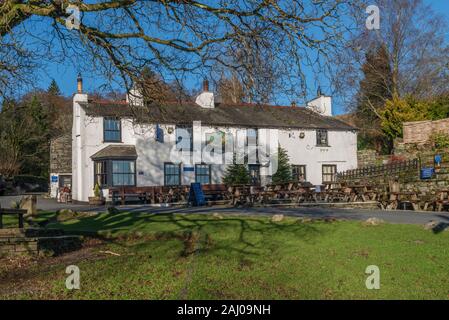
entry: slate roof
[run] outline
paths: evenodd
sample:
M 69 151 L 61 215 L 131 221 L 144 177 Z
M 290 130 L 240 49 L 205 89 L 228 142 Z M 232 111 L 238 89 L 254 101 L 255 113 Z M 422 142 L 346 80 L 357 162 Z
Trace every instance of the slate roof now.
M 288 106 L 278 106 L 255 104 L 216 104 L 215 108 L 211 109 L 204 109 L 192 102 L 186 102 L 166 103 L 163 105 L 143 107 L 130 107 L 125 101 L 90 101 L 82 105 L 87 115 L 96 117 L 103 116 L 130 117 L 142 122 L 165 124 L 190 124 L 194 121 L 201 121 L 202 125 L 270 128 L 288 128 L 311 129 L 352 130 L 357 128 L 334 117 L 320 115 L 315 112 L 304 107 Z
M 128 159 L 135 159 L 137 158 L 137 154 L 136 149 L 134 145 L 109 145 L 107 146 L 91 156 L 91 159 L 95 160 L 99 160 L 107 158 L 109 159 L 113 158 Z

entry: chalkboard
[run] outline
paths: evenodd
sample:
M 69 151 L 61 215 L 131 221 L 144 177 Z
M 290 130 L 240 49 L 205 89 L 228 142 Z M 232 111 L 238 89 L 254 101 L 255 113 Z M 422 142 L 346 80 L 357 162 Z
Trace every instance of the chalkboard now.
M 189 195 L 189 203 L 192 203 L 193 206 L 202 206 L 206 204 L 205 197 L 202 188 L 201 183 L 191 183 L 191 185 Z

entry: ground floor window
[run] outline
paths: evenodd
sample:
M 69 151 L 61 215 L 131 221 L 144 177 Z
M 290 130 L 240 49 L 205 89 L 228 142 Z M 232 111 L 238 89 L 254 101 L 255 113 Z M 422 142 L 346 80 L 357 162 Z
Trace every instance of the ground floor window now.
M 135 160 L 115 160 L 107 159 L 109 160 L 94 161 L 94 185 L 99 184 L 100 187 L 108 187 L 112 186 L 116 187 L 123 186 L 136 186 L 136 169 Z
M 164 166 L 164 183 L 166 186 L 175 185 L 180 185 L 181 183 L 181 173 L 180 166 L 179 164 L 165 163 Z
M 98 185 L 97 184 L 101 187 L 108 186 L 107 171 L 108 166 L 107 165 L 108 161 L 104 160 L 106 161 L 95 161 L 94 166 L 94 185 Z
M 135 186 L 135 161 L 125 160 L 112 160 L 112 182 L 113 186 Z
M 295 181 L 303 182 L 306 181 L 306 165 L 292 165 L 292 179 Z
M 195 167 L 195 182 L 203 184 L 210 184 L 211 182 L 211 166 L 206 164 L 196 164 Z
M 259 185 L 261 181 L 260 180 L 260 165 L 253 164 L 249 164 L 251 165 L 248 165 L 248 170 L 250 175 L 251 181 L 250 181 L 252 185 Z
M 325 183 L 333 182 L 336 180 L 337 166 L 335 165 L 322 165 L 322 182 Z

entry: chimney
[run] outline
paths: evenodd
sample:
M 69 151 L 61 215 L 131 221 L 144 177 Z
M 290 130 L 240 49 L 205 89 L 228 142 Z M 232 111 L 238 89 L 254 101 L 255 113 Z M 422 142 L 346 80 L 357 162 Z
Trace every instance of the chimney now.
M 203 84 L 203 90 L 197 97 L 195 101 L 195 103 L 202 107 L 203 108 L 211 109 L 215 107 L 215 104 L 214 93 L 209 91 L 209 83 L 207 79 L 204 79 Z
M 203 82 L 203 92 L 208 92 L 209 90 L 209 83 L 207 79 L 204 79 Z
M 319 114 L 326 116 L 332 116 L 332 98 L 323 94 L 320 87 L 318 87 L 317 93 L 317 97 L 312 100 L 308 102 L 307 101 L 306 107 Z
M 79 73 L 77 79 L 77 92 L 78 94 L 82 94 L 83 90 L 83 81 L 81 75 L 81 73 Z

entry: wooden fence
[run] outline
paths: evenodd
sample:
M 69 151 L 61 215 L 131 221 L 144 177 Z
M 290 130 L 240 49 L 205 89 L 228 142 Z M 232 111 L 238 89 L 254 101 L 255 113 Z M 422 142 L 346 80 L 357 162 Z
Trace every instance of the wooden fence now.
M 377 176 L 382 176 L 401 173 L 415 171 L 418 175 L 419 164 L 419 160 L 417 159 L 395 162 L 388 164 L 381 165 L 375 166 L 369 166 L 337 173 L 337 180 L 349 180 L 363 178 L 367 178 Z

